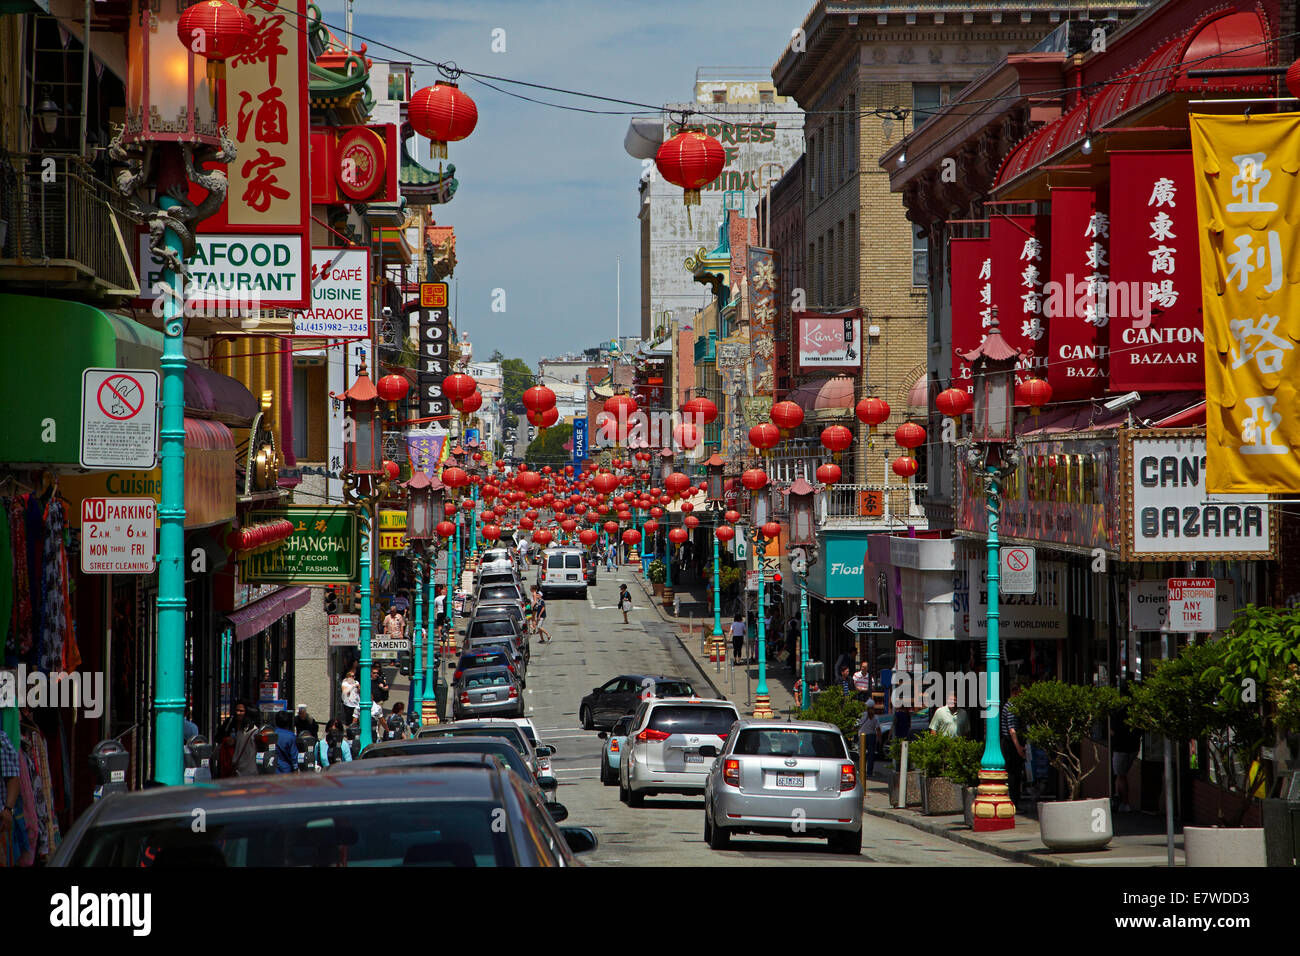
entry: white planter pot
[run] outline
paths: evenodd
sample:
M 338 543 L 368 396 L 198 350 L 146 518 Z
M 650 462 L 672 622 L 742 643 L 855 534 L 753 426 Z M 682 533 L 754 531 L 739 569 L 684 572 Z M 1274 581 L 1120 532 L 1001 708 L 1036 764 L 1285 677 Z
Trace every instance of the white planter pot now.
M 1041 838 L 1045 846 L 1055 851 L 1086 851 L 1102 849 L 1112 840 L 1113 832 L 1109 798 L 1039 803 L 1038 808 Z
M 1187 867 L 1266 867 L 1266 855 L 1263 828 L 1240 828 L 1194 827 L 1184 827 L 1184 844 Z

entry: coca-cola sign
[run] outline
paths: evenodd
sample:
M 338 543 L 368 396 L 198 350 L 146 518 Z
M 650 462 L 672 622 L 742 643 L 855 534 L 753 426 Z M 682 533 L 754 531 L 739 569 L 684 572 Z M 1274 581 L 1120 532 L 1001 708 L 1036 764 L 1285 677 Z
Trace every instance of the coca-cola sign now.
M 862 365 L 862 345 L 861 310 L 853 309 L 838 313 L 795 313 L 794 317 L 798 331 L 798 364 L 801 371 L 857 369 Z

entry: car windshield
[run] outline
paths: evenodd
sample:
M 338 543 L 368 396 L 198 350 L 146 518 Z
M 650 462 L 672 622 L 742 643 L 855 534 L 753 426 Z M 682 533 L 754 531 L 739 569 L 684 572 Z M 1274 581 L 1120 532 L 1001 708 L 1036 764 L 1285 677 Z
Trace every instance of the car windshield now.
M 361 759 L 414 756 L 429 756 L 443 754 L 490 754 L 500 757 L 515 771 L 523 776 L 525 780 L 531 779 L 531 774 L 512 742 L 503 738 L 457 739 L 442 737 L 435 742 L 426 737 L 365 748 L 360 755 Z
M 845 759 L 847 755 L 842 738 L 838 733 L 808 729 L 771 729 L 749 728 L 739 732 L 733 753 L 741 755 L 793 757 L 798 756 L 837 759 Z
M 96 828 L 87 833 L 69 864 L 75 867 L 186 867 L 393 866 L 402 865 L 490 867 L 512 865 L 513 857 L 507 829 L 493 824 L 503 809 L 491 801 L 422 801 L 383 805 L 291 807 L 263 806 L 226 813 L 209 807 L 203 829 L 194 831 L 191 816 L 141 821 Z
M 463 670 L 497 665 L 506 667 L 509 663 L 509 658 L 502 650 L 485 653 L 475 653 L 462 656 L 457 668 Z
M 712 706 L 658 706 L 652 711 L 648 728 L 671 734 L 681 733 L 710 734 L 726 737 L 732 725 L 737 719 L 737 712 L 730 707 Z
M 480 593 L 480 598 L 517 598 L 519 594 L 518 590 L 512 585 L 494 585 L 482 589 Z
M 689 683 L 678 681 L 666 681 L 654 683 L 656 697 L 691 697 L 695 694 L 693 688 Z

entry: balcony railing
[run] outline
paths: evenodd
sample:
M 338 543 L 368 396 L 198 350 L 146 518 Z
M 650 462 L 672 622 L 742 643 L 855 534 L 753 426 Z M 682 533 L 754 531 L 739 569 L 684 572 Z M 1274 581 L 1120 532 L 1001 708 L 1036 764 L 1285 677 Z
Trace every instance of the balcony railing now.
M 694 348 L 694 362 L 712 362 L 716 360 L 716 333 L 711 331 L 706 335 L 696 337 Z
M 124 199 L 115 190 L 94 177 L 89 166 L 73 155 L 0 154 L 0 218 L 4 223 L 4 235 L 0 242 L 0 283 L 11 287 L 60 285 L 107 293 L 138 294 L 139 290 L 127 251 L 135 241 L 135 226 Z
M 818 514 L 823 527 L 874 526 L 885 527 L 903 525 L 926 526 L 926 513 L 921 503 L 927 493 L 927 485 L 916 483 L 901 483 L 889 486 L 845 483 L 837 483 L 819 494 Z

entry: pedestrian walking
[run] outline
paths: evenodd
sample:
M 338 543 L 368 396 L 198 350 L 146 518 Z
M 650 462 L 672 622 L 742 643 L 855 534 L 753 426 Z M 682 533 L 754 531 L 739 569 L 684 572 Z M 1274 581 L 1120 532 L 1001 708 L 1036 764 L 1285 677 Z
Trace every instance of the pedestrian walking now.
M 800 627 L 798 619 L 792 617 L 789 621 L 786 629 L 785 642 L 787 654 L 787 662 L 793 673 L 798 673 L 800 668 L 800 654 L 799 650 L 800 640 Z
M 741 657 L 744 646 L 747 633 L 747 624 L 742 618 L 741 614 L 736 613 L 730 628 L 733 648 L 733 660 L 738 663 L 742 662 Z
M 309 715 L 307 705 L 301 703 L 297 708 L 293 723 L 295 733 L 307 732 L 314 737 L 319 737 L 319 722 L 315 720 Z
M 959 736 L 960 712 L 957 707 L 957 696 L 954 692 L 948 695 L 946 706 L 936 708 L 930 722 L 929 729 L 931 735 L 946 736 L 954 737 Z
M 628 623 L 628 615 L 632 608 L 632 599 L 626 584 L 621 584 L 617 607 L 623 613 L 623 619 L 624 625 Z
M 857 731 L 862 741 L 867 776 L 873 776 L 874 763 L 883 738 L 883 733 L 879 720 L 876 715 L 874 702 L 869 700 L 857 727 Z
M 357 677 L 358 666 L 355 662 L 349 666 L 341 683 L 341 693 L 345 723 L 351 724 L 359 721 L 360 689 L 359 681 Z
M 1022 792 L 1026 754 L 1023 722 L 1015 713 L 1014 702 L 1021 690 L 1020 685 L 1014 685 L 1010 693 L 1009 700 L 1003 705 L 1000 720 L 1001 747 L 1008 776 L 1008 793 L 1013 803 L 1019 803 Z
M 381 703 L 388 701 L 390 694 L 390 687 L 381 664 L 375 662 L 372 669 L 372 702 Z
M 1129 724 L 1126 712 L 1112 719 L 1111 759 L 1115 785 L 1115 794 L 1113 799 L 1117 812 L 1126 813 L 1131 812 L 1129 801 L 1129 785 L 1128 776 L 1141 743 L 1141 734 Z M 1127 698 L 1128 689 L 1126 684 L 1121 693 Z
M 746 634 L 746 658 L 749 663 L 757 663 L 758 659 L 758 648 L 757 621 L 756 612 L 751 612 L 747 621 Z
M 293 731 L 293 719 L 287 711 L 280 711 L 275 714 L 274 724 L 276 729 L 276 773 L 283 773 L 297 772 L 299 768 L 299 753 L 296 735 Z
M 539 588 L 534 588 L 534 616 L 536 633 L 541 634 L 540 643 L 547 643 L 551 642 L 551 635 L 545 627 L 547 612 L 546 603 Z

